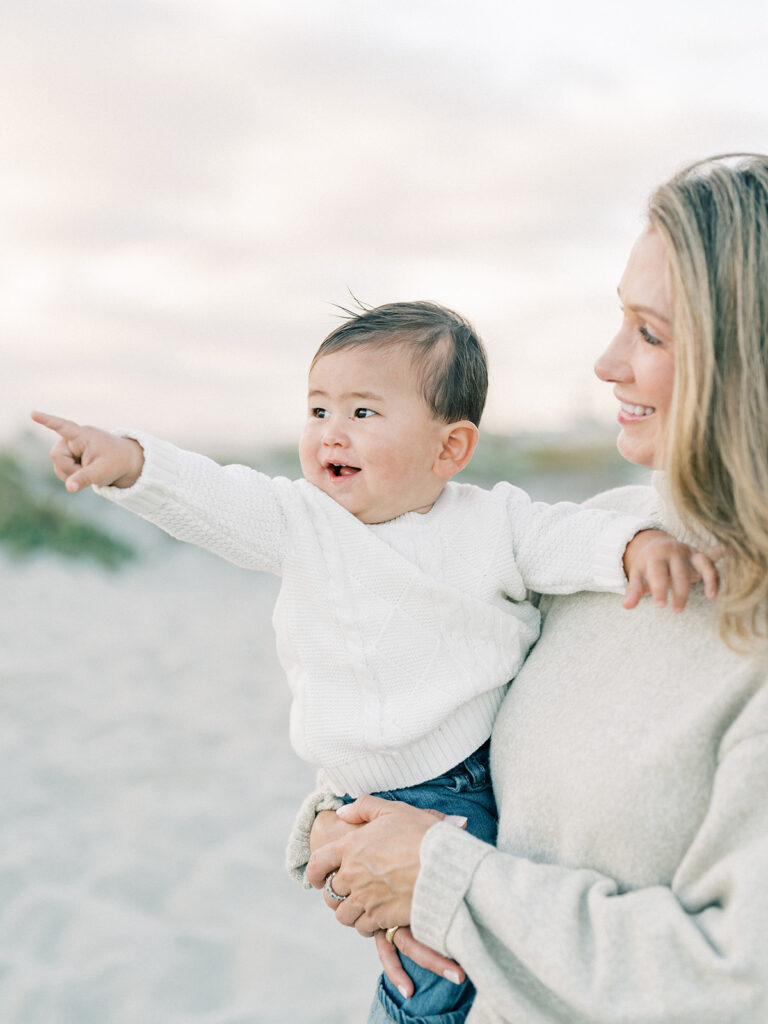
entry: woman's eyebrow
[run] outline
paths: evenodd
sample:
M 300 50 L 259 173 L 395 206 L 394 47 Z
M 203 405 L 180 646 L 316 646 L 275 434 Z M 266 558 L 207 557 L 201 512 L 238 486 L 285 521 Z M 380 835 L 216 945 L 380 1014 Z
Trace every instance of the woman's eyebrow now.
M 638 304 L 629 303 L 627 308 L 628 308 L 634 312 L 649 315 L 666 324 L 670 323 L 668 318 L 653 308 Z
M 642 304 L 630 303 L 624 304 L 622 299 L 622 305 L 634 312 L 650 315 L 666 324 L 670 324 L 669 319 L 664 315 L 652 307 L 646 306 Z M 617 293 L 621 301 L 621 295 L 619 287 L 617 287 Z

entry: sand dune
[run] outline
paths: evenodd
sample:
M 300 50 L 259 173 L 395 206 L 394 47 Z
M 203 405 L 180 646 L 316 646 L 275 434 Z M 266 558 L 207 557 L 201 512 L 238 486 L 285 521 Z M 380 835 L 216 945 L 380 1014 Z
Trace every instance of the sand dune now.
M 45 557 L 19 564 L 0 559 L 3 601 L 0 634 L 0 1017 L 4 1024 L 355 1024 L 365 1019 L 378 970 L 373 944 L 336 925 L 317 894 L 302 892 L 283 872 L 283 846 L 294 810 L 312 782 L 312 770 L 297 760 L 287 741 L 288 694 L 274 653 L 270 617 L 277 580 L 233 568 L 209 555 L 147 532 L 142 561 L 117 574 Z

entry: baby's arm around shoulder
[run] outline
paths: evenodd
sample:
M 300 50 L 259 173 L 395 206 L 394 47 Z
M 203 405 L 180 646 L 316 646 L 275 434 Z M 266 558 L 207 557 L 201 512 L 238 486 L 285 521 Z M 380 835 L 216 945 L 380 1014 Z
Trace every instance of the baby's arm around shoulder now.
M 568 501 L 551 505 L 531 501 L 525 493 L 511 487 L 507 504 L 517 564 L 526 586 L 541 593 L 564 594 L 585 590 L 620 593 L 626 591 L 624 607 L 635 608 L 644 593 L 650 593 L 658 606 L 666 604 L 668 589 L 672 589 L 674 610 L 680 611 L 685 605 L 692 581 L 704 579 L 708 598 L 716 596 L 718 584 L 717 570 L 709 557 L 672 537 L 659 528 L 658 522 L 622 512 L 584 507 Z

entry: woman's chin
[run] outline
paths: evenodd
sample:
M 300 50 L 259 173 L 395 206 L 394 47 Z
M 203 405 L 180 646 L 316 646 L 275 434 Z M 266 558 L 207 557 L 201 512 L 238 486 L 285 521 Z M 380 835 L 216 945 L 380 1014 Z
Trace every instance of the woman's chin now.
M 628 436 L 626 431 L 622 430 L 619 434 L 616 442 L 619 453 L 629 463 L 650 469 L 659 469 L 663 467 L 663 460 L 659 451 L 659 446 L 649 441 Z

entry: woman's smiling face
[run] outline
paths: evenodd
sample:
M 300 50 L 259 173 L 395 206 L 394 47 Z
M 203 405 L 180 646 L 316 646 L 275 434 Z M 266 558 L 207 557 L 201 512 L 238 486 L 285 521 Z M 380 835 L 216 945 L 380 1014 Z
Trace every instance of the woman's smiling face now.
M 672 401 L 674 378 L 671 299 L 669 291 L 666 254 L 663 240 L 657 231 L 648 228 L 639 238 L 633 248 L 618 288 L 622 309 L 622 323 L 616 336 L 595 364 L 595 372 L 600 379 L 614 384 L 614 393 L 620 404 L 618 418 L 621 429 L 617 442 L 618 449 L 624 458 L 633 463 L 655 469 L 663 468 L 665 436 Z

